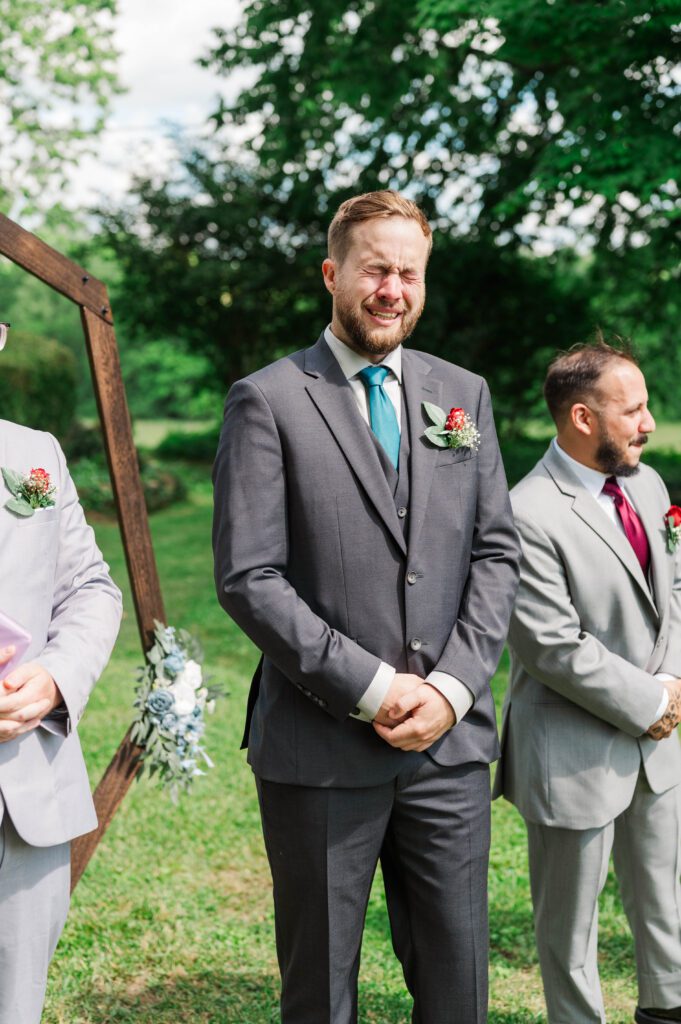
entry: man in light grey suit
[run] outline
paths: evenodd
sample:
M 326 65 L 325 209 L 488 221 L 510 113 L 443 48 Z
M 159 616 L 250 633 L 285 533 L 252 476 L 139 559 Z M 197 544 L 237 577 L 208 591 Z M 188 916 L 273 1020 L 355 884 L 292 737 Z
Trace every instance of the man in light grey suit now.
M 546 455 L 511 494 L 523 551 L 520 586 L 509 633 L 512 666 L 502 734 L 502 757 L 495 788 L 515 804 L 527 822 L 536 934 L 550 1024 L 584 1024 L 606 1020 L 597 968 L 597 903 L 606 875 L 611 850 L 635 944 L 639 997 L 635 1018 L 641 1024 L 681 1020 L 681 938 L 679 862 L 681 755 L 675 728 L 681 701 L 681 577 L 678 554 L 666 548 L 664 518 L 670 499 L 658 474 L 638 461 L 653 427 L 644 377 L 630 354 L 599 341 L 555 358 L 546 378 L 545 395 L 558 432 Z
M 13 496 L 3 481 L 0 503 L 0 544 L 2 567 L 0 578 L 0 610 L 21 625 L 32 639 L 21 663 L 0 682 L 0 1024 L 36 1024 L 40 1021 L 48 967 L 68 911 L 70 880 L 69 840 L 96 827 L 96 817 L 76 729 L 93 686 L 108 660 L 120 623 L 121 599 L 85 520 L 59 444 L 51 435 L 0 420 L 0 466 L 24 478 L 37 467 L 49 475 L 37 477 L 54 488 L 52 506 L 36 509 L 32 515 L 19 515 L 5 505 Z M 5 649 L 0 656 L 3 666 L 12 658 L 13 649 Z
M 477 1024 L 487 1019 L 487 871 L 489 836 L 489 765 L 498 752 L 490 678 L 501 652 L 516 583 L 518 551 L 487 387 L 482 379 L 433 356 L 402 349 L 423 308 L 431 231 L 419 208 L 393 191 L 357 196 L 343 204 L 332 221 L 323 275 L 333 301 L 332 323 L 311 348 L 286 357 L 234 385 L 229 394 L 215 469 L 214 541 L 217 591 L 224 607 L 263 652 L 250 695 L 247 731 L 250 763 L 256 776 L 266 846 L 272 870 L 284 1024 L 351 1024 L 357 1020 L 357 981 L 364 916 L 377 861 L 381 859 L 395 948 L 414 999 L 413 1020 L 426 1024 Z M 427 438 L 424 404 L 461 408 L 478 424 L 479 447 L 439 447 Z

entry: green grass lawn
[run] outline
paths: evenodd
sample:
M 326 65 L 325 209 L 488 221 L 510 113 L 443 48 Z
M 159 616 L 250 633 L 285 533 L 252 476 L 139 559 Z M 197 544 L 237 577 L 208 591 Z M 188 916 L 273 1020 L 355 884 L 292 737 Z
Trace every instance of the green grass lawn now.
M 196 783 L 194 795 L 174 806 L 162 791 L 145 780 L 134 785 L 75 892 L 70 917 L 50 971 L 44 1024 L 179 1024 L 269 1024 L 278 1020 L 278 987 L 269 874 L 263 850 L 252 778 L 239 747 L 248 684 L 256 659 L 255 651 L 219 608 L 213 590 L 210 544 L 210 491 L 206 485 L 193 488 L 191 501 L 153 516 L 152 529 L 169 621 L 198 633 L 205 644 L 206 665 L 216 680 L 223 680 L 231 691 L 209 723 L 208 745 L 217 767 Z M 514 809 L 501 801 L 494 805 L 492 861 L 490 878 L 491 962 L 491 1024 L 528 1024 L 544 1020 L 542 994 L 533 942 L 524 828 Z M 125 599 L 126 613 L 115 655 L 93 695 L 80 730 L 93 784 L 105 769 L 129 722 L 136 666 L 142 661 L 129 591 Z M 377 879 L 368 911 L 361 974 L 360 1020 L 369 1024 L 407 1024 L 410 1006 L 391 948 L 381 885 Z M 602 901 L 600 957 L 606 1004 L 612 1024 L 631 1022 L 635 998 L 632 947 L 613 880 L 610 876 Z M 97 534 L 118 583 L 128 588 L 117 526 L 97 523 Z M 507 674 L 503 665 L 493 684 L 500 703 Z

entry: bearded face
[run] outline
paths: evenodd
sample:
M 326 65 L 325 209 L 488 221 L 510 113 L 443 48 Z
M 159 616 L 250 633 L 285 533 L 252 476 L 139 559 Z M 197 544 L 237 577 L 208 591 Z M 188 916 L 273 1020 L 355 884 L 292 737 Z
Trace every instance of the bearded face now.
M 333 312 L 332 329 L 339 338 L 355 350 L 376 361 L 395 349 L 411 335 L 423 310 L 425 298 L 425 273 L 429 244 L 417 222 L 399 215 L 362 222 L 353 228 L 351 245 L 342 262 L 325 261 L 324 269 L 325 281 L 333 296 Z

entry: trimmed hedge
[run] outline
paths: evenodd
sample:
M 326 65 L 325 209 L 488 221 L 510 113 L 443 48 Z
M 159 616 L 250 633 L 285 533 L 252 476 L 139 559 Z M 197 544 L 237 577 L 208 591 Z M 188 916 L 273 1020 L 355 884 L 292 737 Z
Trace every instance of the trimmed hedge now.
M 59 437 L 65 435 L 73 422 L 75 411 L 75 395 L 78 379 L 77 361 L 71 350 L 55 340 L 12 329 L 9 335 L 7 346 L 0 354 L 0 408 L 2 417 L 30 427 L 49 431 Z
M 167 435 L 155 450 L 155 455 L 164 460 L 181 460 L 191 462 L 198 462 L 213 463 L 217 449 L 220 430 L 220 423 L 214 427 L 202 432 L 173 432 Z
M 111 514 L 115 511 L 115 507 L 108 468 L 103 459 L 91 458 L 83 458 L 71 464 L 70 469 L 77 488 L 81 503 L 86 511 L 94 511 Z M 144 458 L 140 460 L 140 470 L 146 505 L 149 513 L 169 506 L 187 497 L 187 488 L 183 479 L 178 473 L 152 460 Z

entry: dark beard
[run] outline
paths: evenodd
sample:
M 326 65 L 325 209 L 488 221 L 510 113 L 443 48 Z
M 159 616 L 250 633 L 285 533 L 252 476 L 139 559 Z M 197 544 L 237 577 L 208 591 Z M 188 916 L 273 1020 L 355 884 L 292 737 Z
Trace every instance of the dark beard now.
M 595 455 L 595 460 L 600 470 L 609 476 L 630 477 L 639 472 L 639 464 L 632 466 L 623 461 L 622 453 L 611 437 L 604 433 Z M 640 443 L 646 444 L 648 439 L 644 434 L 635 439 Z
M 384 356 L 395 350 L 398 346 L 410 337 L 420 317 L 423 307 L 417 311 L 412 311 L 402 316 L 402 331 L 387 343 L 371 336 L 369 330 L 353 309 L 346 308 L 341 303 L 337 303 L 335 311 L 336 316 L 355 350 L 369 356 L 378 355 Z

